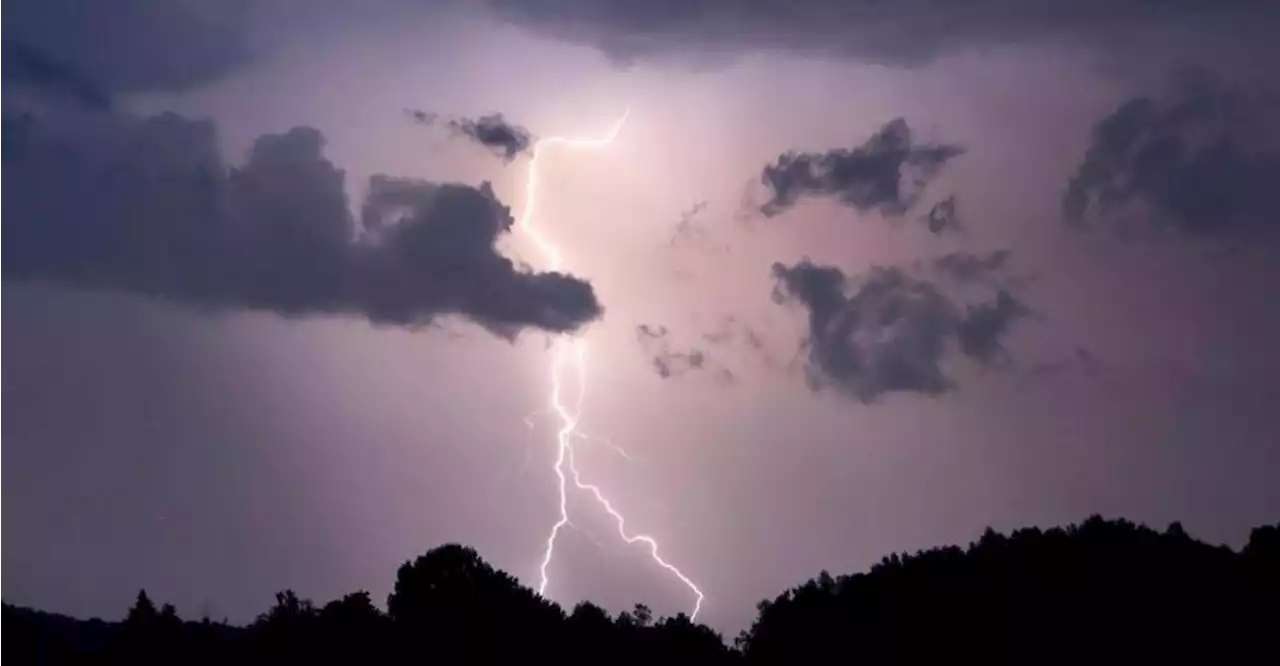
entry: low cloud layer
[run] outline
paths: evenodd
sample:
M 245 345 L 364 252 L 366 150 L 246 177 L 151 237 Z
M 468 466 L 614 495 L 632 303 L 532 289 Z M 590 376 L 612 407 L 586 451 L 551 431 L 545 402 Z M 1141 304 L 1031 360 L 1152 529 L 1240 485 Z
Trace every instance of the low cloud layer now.
M 1280 148 L 1274 118 L 1280 107 L 1249 95 L 1221 87 L 1200 76 L 1182 80 L 1166 98 L 1139 97 L 1131 99 L 1096 124 L 1086 157 L 1069 181 L 1061 204 L 1064 220 L 1076 226 L 1103 225 L 1125 231 L 1149 226 L 1198 236 L 1274 228 L 1275 183 L 1280 182 Z
M 392 325 L 423 325 L 442 315 L 461 315 L 506 338 L 525 328 L 569 332 L 600 316 L 602 308 L 589 283 L 564 274 L 524 272 L 494 249 L 499 236 L 509 231 L 514 220 L 487 183 L 477 187 L 384 176 L 372 177 L 357 225 L 349 210 L 344 173 L 324 157 L 321 132 L 303 127 L 258 137 L 242 166 L 226 166 L 218 151 L 214 124 L 169 114 L 143 119 L 107 114 L 81 114 L 72 121 L 5 112 L 3 132 L 6 188 L 3 274 L 6 280 L 38 280 L 84 288 L 126 291 L 201 308 L 266 310 L 286 315 L 349 314 Z
M 114 104 L 111 95 L 78 69 L 33 47 L 15 41 L 4 41 L 3 46 L 3 79 L 6 96 L 18 92 L 52 97 L 56 103 L 67 102 L 94 110 L 107 110 Z
M 165 0 L 113 0 L 109 2 L 83 2 L 79 0 L 9 0 L 4 5 L 5 80 L 9 80 L 10 45 L 19 45 L 22 49 L 94 83 L 95 88 L 112 93 L 175 92 L 189 90 L 230 73 L 249 63 L 253 56 L 244 29 L 249 7 L 244 3 L 194 3 Z
M 779 303 L 796 302 L 807 311 L 807 379 L 813 390 L 833 388 L 868 404 L 889 393 L 902 392 L 937 395 L 955 387 L 942 364 L 952 349 L 984 365 L 1003 358 L 1003 340 L 1013 323 L 1028 311 L 1011 293 L 1000 289 L 992 302 L 960 306 L 933 283 L 913 277 L 898 267 L 874 267 L 854 281 L 839 268 L 814 264 L 806 259 L 793 265 L 773 264 L 773 274 L 777 281 L 774 296 Z
M 481 145 L 494 151 L 508 163 L 521 154 L 531 154 L 534 141 L 534 135 L 524 127 L 511 123 L 500 113 L 482 116 L 476 119 L 464 118 L 451 118 L 442 120 L 438 114 L 422 110 L 409 110 L 408 114 L 414 122 L 428 126 L 442 124 L 455 136 L 465 137 Z
M 767 216 L 773 216 L 791 209 L 802 197 L 829 196 L 861 212 L 875 212 L 888 217 L 900 217 L 914 205 L 924 190 L 947 162 L 963 153 L 963 148 L 952 144 L 916 143 L 905 119 L 897 118 L 887 123 L 863 144 L 851 149 L 834 149 L 823 153 L 803 152 L 787 152 L 762 170 L 761 181 L 771 190 L 771 197 L 759 209 Z
M 944 55 L 1002 45 L 1046 42 L 1111 50 L 1132 50 L 1137 39 L 1154 30 L 1192 26 L 1200 36 L 1212 32 L 1267 42 L 1267 32 L 1256 27 L 1277 24 L 1280 4 L 1247 0 L 1151 2 L 1143 0 L 981 0 L 957 3 L 946 0 L 793 0 L 786 2 L 742 2 L 738 0 L 690 0 L 686 2 L 638 2 L 627 0 L 488 0 L 488 4 L 499 17 L 560 39 L 595 46 L 621 62 L 671 53 L 703 59 L 767 50 L 842 57 L 898 65 L 921 65 Z

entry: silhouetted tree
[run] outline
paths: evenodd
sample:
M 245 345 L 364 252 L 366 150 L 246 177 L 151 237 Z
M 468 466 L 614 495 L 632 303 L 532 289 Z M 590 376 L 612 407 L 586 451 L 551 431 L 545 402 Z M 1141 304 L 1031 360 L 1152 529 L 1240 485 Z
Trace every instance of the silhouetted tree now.
M 126 625 L 145 626 L 150 627 L 157 621 L 159 614 L 154 604 L 146 593 L 145 588 L 139 591 L 134 604 L 127 613 L 125 621 Z
M 1096 516 L 1064 529 L 1023 529 L 1006 536 L 988 528 L 967 550 L 951 547 L 886 558 L 867 573 L 834 579 L 822 576 L 760 605 L 756 623 L 739 637 L 738 645 L 752 663 L 796 663 L 822 658 L 834 661 L 913 661 L 944 658 L 1008 662 L 1124 661 L 1147 662 L 1173 658 L 1230 661 L 1266 647 L 1264 626 L 1280 626 L 1276 603 L 1264 604 L 1256 589 L 1280 568 L 1280 557 L 1249 555 L 1250 546 L 1240 554 L 1193 540 L 1175 523 L 1164 534 L 1123 520 L 1108 521 Z
M 304 663 L 323 653 L 322 646 L 316 643 L 319 637 L 319 614 L 310 600 L 300 598 L 293 590 L 286 589 L 275 594 L 275 604 L 266 612 L 260 615 L 250 628 L 253 651 L 269 661 L 280 663 Z
M 457 650 L 478 660 L 528 658 L 535 656 L 553 657 L 559 642 L 564 616 L 559 607 L 518 584 L 514 578 L 484 562 L 474 550 L 457 544 L 447 544 L 401 566 L 392 592 L 388 599 L 388 613 L 411 650 Z
M 319 612 L 319 631 L 327 658 L 337 662 L 348 663 L 384 662 L 393 652 L 390 642 L 393 637 L 389 618 L 374 606 L 367 591 L 358 591 L 328 603 Z
M 1022 663 L 1199 661 L 1221 663 L 1275 660 L 1274 636 L 1280 617 L 1280 525 L 1257 527 L 1241 552 L 1196 541 L 1176 522 L 1161 533 L 1126 521 L 1093 518 L 1065 528 L 1017 530 L 1007 535 L 988 529 L 972 544 L 888 555 L 865 573 L 836 577 L 826 572 L 757 606 L 758 616 L 730 649 L 716 632 L 681 615 L 660 619 L 643 603 L 612 617 L 596 604 L 580 603 L 568 615 L 484 560 L 471 548 L 449 543 L 401 565 L 384 614 L 362 590 L 317 607 L 291 590 L 277 592 L 274 605 L 245 629 L 212 622 L 184 622 L 170 603 L 157 607 L 142 590 L 121 623 L 87 622 L 5 605 L 6 655 L 20 663 L 97 664 L 414 664 L 439 662 L 655 665 L 673 663 L 697 664 L 910 663 L 941 660 Z
M 565 634 L 568 658 L 577 663 L 603 663 L 616 658 L 618 643 L 618 632 L 613 620 L 605 610 L 598 606 L 589 602 L 582 602 L 575 606 L 567 620 Z

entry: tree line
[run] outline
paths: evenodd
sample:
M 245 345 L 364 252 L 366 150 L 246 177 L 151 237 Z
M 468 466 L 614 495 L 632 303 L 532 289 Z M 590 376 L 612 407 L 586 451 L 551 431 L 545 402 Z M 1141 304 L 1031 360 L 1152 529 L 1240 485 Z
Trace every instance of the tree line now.
M 1162 532 L 1126 521 L 1093 517 L 1079 524 L 1045 530 L 1027 527 L 1005 535 L 989 529 L 965 548 L 952 546 L 886 557 L 863 573 L 835 577 L 826 572 L 757 606 L 756 620 L 729 644 L 719 633 L 682 615 L 658 618 L 644 605 L 613 615 L 586 601 L 566 611 L 487 563 L 472 548 L 448 543 L 400 566 L 384 611 L 362 590 L 319 606 L 287 589 L 276 594 L 274 605 L 246 626 L 181 619 L 172 604 L 156 605 L 143 590 L 122 621 L 80 620 L 4 604 L 5 654 L 23 664 L 374 664 L 529 661 L 582 664 L 708 664 L 907 663 L 971 657 L 988 663 L 1147 662 L 1161 660 L 1277 663 L 1280 651 L 1280 524 L 1257 527 L 1241 551 L 1193 540 L 1176 522 Z

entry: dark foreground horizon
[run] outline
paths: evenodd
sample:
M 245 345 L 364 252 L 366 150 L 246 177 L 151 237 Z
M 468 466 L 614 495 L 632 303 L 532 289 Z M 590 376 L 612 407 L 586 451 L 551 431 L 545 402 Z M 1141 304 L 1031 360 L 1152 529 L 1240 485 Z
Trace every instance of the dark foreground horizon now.
M 83 620 L 4 603 L 3 618 L 10 640 L 6 654 L 20 664 L 429 663 L 460 660 L 553 660 L 557 663 L 731 663 L 904 662 L 972 658 L 989 663 L 1142 662 L 1171 659 L 1241 663 L 1276 659 L 1275 629 L 1280 622 L 1280 523 L 1255 527 L 1242 550 L 1210 545 L 1189 536 L 1176 521 L 1162 532 L 1125 520 L 1092 516 L 1082 523 L 1048 529 L 1026 528 L 1004 535 L 989 528 L 966 548 L 951 546 L 887 556 L 865 573 L 837 576 L 825 572 L 759 605 L 756 620 L 729 644 L 719 633 L 684 616 L 656 619 L 643 603 L 615 616 L 586 601 L 567 612 L 486 563 L 472 547 L 444 544 L 401 566 L 384 611 L 362 590 L 319 606 L 289 590 L 276 593 L 276 604 L 246 626 L 181 619 L 172 605 L 157 606 L 142 590 L 123 621 Z

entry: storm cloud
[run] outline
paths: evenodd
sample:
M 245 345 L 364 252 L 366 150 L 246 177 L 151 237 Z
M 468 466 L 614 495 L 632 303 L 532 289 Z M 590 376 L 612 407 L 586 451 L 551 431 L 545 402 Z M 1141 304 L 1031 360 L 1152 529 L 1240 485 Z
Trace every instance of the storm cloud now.
M 1095 125 L 1087 155 L 1069 181 L 1061 203 L 1064 221 L 1075 226 L 1104 225 L 1127 231 L 1144 226 L 1198 236 L 1266 229 L 1274 223 L 1275 183 L 1280 181 L 1280 150 L 1273 118 L 1280 107 L 1251 95 L 1225 88 L 1203 76 L 1181 78 L 1163 98 L 1142 96 L 1129 99 Z
M 284 315 L 347 314 L 390 325 L 426 325 L 442 315 L 460 315 L 508 339 L 524 328 L 569 332 L 600 316 L 602 309 L 590 284 L 565 274 L 522 271 L 494 248 L 498 238 L 510 230 L 514 219 L 489 186 L 436 183 L 381 175 L 371 178 L 358 225 L 349 211 L 344 172 L 324 157 L 322 133 L 305 126 L 257 138 L 242 166 L 226 166 L 217 147 L 215 125 L 169 113 L 144 119 L 108 114 L 81 114 L 71 123 L 59 123 L 52 117 L 6 114 L 4 121 L 4 165 L 6 176 L 4 278 L 135 293 L 205 309 L 266 310 Z
M 783 51 L 810 55 L 843 57 L 897 65 L 921 65 L 950 53 L 1033 42 L 1048 42 L 1099 49 L 1130 50 L 1140 37 L 1171 27 L 1194 26 L 1200 38 L 1213 31 L 1264 44 L 1269 41 L 1266 26 L 1274 27 L 1280 14 L 1280 4 L 1247 0 L 1150 2 L 1142 0 L 985 0 L 957 3 L 946 0 L 884 1 L 862 0 L 796 0 L 789 2 L 741 2 L 733 0 L 692 0 L 678 3 L 636 2 L 625 0 L 488 0 L 488 4 L 499 17 L 563 40 L 590 45 L 623 62 L 671 53 L 705 60 L 761 51 Z
M 790 152 L 782 154 L 762 171 L 761 180 L 771 191 L 771 197 L 759 209 L 765 216 L 773 216 L 789 210 L 804 196 L 834 196 L 841 203 L 862 212 L 877 212 L 886 217 L 899 217 L 907 212 L 946 163 L 965 152 L 961 147 L 951 144 L 915 143 L 911 130 L 904 118 L 896 118 L 886 124 L 860 146 L 850 149 L 834 149 L 823 153 L 807 152 Z
M 807 312 L 807 381 L 813 390 L 832 388 L 869 405 L 888 393 L 902 392 L 935 395 L 947 392 L 956 385 L 943 368 L 944 360 L 953 349 L 983 365 L 1002 358 L 1003 340 L 1015 320 L 1027 313 L 1024 305 L 1008 292 L 1000 290 L 992 302 L 960 306 L 932 282 L 915 278 L 899 267 L 873 267 L 853 281 L 838 267 L 818 265 L 806 259 L 791 266 L 775 262 L 772 272 L 777 281 L 773 298 L 779 303 L 798 302 Z

